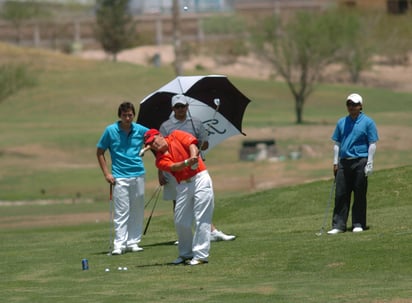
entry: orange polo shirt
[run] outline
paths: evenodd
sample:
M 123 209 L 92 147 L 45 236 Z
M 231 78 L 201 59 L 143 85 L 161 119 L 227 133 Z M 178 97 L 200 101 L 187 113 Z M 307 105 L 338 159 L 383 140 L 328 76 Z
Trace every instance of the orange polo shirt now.
M 198 167 L 194 170 L 189 166 L 179 171 L 171 172 L 171 167 L 174 163 L 178 162 L 182 162 L 190 157 L 190 151 L 189 146 L 192 144 L 198 145 L 198 140 L 194 136 L 189 133 L 179 130 L 175 130 L 165 137 L 165 139 L 168 145 L 168 150 L 164 153 L 156 153 L 156 165 L 160 170 L 170 172 L 176 179 L 179 183 L 184 180 L 186 180 L 194 176 L 198 173 L 207 169 L 201 157 L 198 157 Z

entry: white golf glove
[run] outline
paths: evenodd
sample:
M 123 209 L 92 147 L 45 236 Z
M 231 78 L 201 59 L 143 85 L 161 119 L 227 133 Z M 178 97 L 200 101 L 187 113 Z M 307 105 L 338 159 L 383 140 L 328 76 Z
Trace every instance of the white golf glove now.
M 373 161 L 368 161 L 364 169 L 365 175 L 366 177 L 372 174 L 373 170 Z

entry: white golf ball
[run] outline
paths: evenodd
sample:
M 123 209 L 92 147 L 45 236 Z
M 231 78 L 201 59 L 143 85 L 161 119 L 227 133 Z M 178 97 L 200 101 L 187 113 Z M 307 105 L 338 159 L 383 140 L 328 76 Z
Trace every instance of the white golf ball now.
M 105 272 L 109 272 L 110 270 L 111 269 L 107 268 L 106 267 Z
M 127 271 L 129 269 L 126 267 L 124 267 L 123 270 Z
M 183 8 L 185 12 L 186 11 L 188 10 L 188 6 L 184 6 Z
M 121 271 L 122 269 L 122 267 L 118 267 L 118 270 Z

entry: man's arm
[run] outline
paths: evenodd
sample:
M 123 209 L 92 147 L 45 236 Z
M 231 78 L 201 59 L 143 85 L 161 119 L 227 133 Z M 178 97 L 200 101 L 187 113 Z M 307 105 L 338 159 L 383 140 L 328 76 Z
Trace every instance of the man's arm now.
M 373 162 L 375 153 L 376 151 L 376 142 L 374 142 L 370 144 L 368 150 L 368 158 L 367 162 Z
M 376 142 L 374 142 L 369 144 L 368 153 L 368 157 L 367 162 L 364 169 L 365 175 L 366 177 L 372 174 L 373 170 L 373 161 L 376 150 Z
M 177 162 L 173 163 L 170 167 L 170 170 L 173 171 L 179 171 L 189 166 L 191 166 L 198 163 L 198 159 L 199 151 L 198 147 L 194 144 L 190 144 L 189 148 L 190 156 L 189 158 L 184 160 L 185 161 Z
M 106 151 L 100 148 L 97 148 L 96 154 L 99 165 L 107 182 L 113 184 L 115 183 L 115 180 L 113 176 L 109 171 L 107 167 L 107 163 L 104 155 Z
M 163 171 L 159 169 L 158 170 L 158 177 L 159 185 L 165 185 L 167 183 L 167 179 L 163 173 Z
M 338 169 L 339 156 L 340 144 L 339 142 L 335 141 L 333 149 L 334 150 L 333 163 L 333 173 L 335 177 L 337 177 L 336 176 Z

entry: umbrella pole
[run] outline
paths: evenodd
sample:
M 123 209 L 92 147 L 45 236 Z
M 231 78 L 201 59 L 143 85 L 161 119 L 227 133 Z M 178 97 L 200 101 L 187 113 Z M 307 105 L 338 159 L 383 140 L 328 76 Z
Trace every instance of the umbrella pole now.
M 187 111 L 189 115 L 193 130 L 195 134 L 195 137 L 198 138 L 199 138 L 199 134 L 196 131 L 196 129 L 194 125 L 191 113 L 189 107 L 191 106 L 189 106 L 187 110 Z M 204 160 L 205 160 L 204 156 L 201 150 L 201 146 L 202 146 L 204 142 L 200 142 L 202 143 L 199 146 L 199 153 L 203 161 Z
M 215 98 L 214 101 L 214 103 L 216 106 L 213 116 L 212 115 L 212 120 L 214 120 L 218 111 L 219 111 L 220 104 L 220 100 L 219 98 Z M 206 131 L 209 135 L 210 131 L 211 124 L 209 124 L 207 129 L 206 130 Z M 203 161 L 204 159 L 204 158 L 202 153 L 200 150 L 200 153 L 202 157 Z M 202 146 L 204 142 L 201 142 L 200 147 Z M 189 110 L 188 111 L 190 116 L 192 115 L 190 113 Z M 193 123 L 192 121 L 192 125 L 194 129 Z

